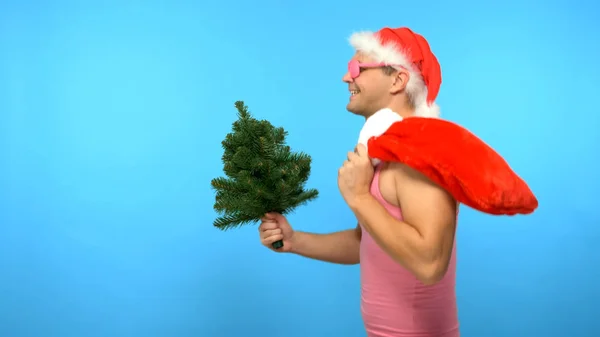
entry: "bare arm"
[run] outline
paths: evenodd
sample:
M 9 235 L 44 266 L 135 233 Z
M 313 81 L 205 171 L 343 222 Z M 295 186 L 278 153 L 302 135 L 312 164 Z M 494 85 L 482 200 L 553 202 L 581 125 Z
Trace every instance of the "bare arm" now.
M 334 263 L 350 265 L 359 263 L 359 250 L 361 235 L 361 230 L 359 225 L 356 228 L 328 234 L 318 234 L 296 231 L 293 236 L 292 253 L 313 259 Z
M 449 262 L 453 246 L 455 232 L 457 203 L 447 192 L 418 172 L 402 164 L 389 164 L 395 175 L 398 202 L 402 206 L 403 216 L 403 221 L 399 221 L 392 217 L 379 202 L 370 195 L 362 195 L 349 204 L 359 221 L 382 248 L 386 252 L 399 263 L 409 270 L 421 281 L 426 284 L 433 284 L 442 279 L 446 272 Z

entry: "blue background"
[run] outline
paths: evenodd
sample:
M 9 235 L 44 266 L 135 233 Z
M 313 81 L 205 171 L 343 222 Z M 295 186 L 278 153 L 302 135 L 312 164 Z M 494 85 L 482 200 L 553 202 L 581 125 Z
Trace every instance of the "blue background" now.
M 596 103 L 600 77 L 599 6 L 591 1 L 509 1 L 488 5 L 475 1 L 378 2 L 376 6 L 353 0 L 342 2 L 224 1 L 220 4 L 182 1 L 41 2 L 4 0 L 0 5 L 0 336 L 5 337 L 91 337 L 286 336 L 290 337 L 365 336 L 360 315 L 358 266 L 339 266 L 271 252 L 260 245 L 255 225 L 224 233 L 212 227 L 214 197 L 209 180 L 222 174 L 220 143 L 236 117 L 233 101 L 244 100 L 255 116 L 288 128 L 290 146 L 314 156 L 313 174 L 308 185 L 320 189 L 321 197 L 289 218 L 298 230 L 328 232 L 354 227 L 356 223 L 336 189 L 337 168 L 355 143 L 362 120 L 346 112 L 347 86 L 340 81 L 352 51 L 346 39 L 355 30 L 407 25 L 427 38 L 442 64 L 444 80 L 438 101 L 445 117 L 466 126 L 500 152 L 540 198 L 540 208 L 533 216 L 493 217 L 462 209 L 458 233 L 458 301 L 464 337 L 584 337 L 599 336 L 600 216 L 598 212 L 600 119 Z

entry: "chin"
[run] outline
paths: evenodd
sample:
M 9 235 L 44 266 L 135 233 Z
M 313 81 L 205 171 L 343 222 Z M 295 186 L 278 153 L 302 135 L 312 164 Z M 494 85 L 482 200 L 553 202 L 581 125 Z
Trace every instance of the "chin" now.
M 352 109 L 347 108 L 347 111 L 355 115 L 362 116 L 364 116 L 364 114 L 360 112 L 356 111 Z
M 370 115 L 368 114 L 363 111 L 348 110 L 350 109 L 347 110 L 354 115 L 366 118 Z
M 346 110 L 352 113 L 353 114 L 361 116 L 364 116 L 363 110 L 362 112 L 361 109 L 357 108 L 354 104 L 351 104 L 354 102 L 349 102 L 346 107 Z

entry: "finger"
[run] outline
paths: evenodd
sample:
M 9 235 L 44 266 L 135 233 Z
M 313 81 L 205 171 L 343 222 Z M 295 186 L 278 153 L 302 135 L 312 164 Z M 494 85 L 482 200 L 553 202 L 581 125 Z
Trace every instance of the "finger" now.
M 347 158 L 349 162 L 351 162 L 356 159 L 357 159 L 358 156 L 357 153 L 353 152 L 348 152 L 347 154 Z
M 282 214 L 278 212 L 269 212 L 271 213 L 267 213 L 266 218 L 267 221 L 275 222 L 279 224 L 284 223 L 288 222 L 287 221 L 286 217 Z
M 273 219 L 277 222 L 279 223 L 287 221 L 287 220 L 284 215 L 283 215 L 280 213 L 274 212 L 276 213 L 269 213 L 273 215 Z
M 277 222 L 281 219 L 281 215 L 278 213 L 272 212 L 268 212 L 270 213 L 267 213 L 261 218 L 262 222 Z
M 266 230 L 261 233 L 261 237 L 265 239 L 275 235 L 278 235 L 283 234 L 281 229 L 279 228 L 275 228 L 277 229 L 272 229 Z
M 366 146 L 363 144 L 358 144 L 355 149 L 356 152 L 359 157 L 368 157 L 368 152 Z
M 275 219 L 263 216 L 260 220 L 261 220 L 261 223 L 276 222 L 278 222 Z
M 269 220 L 276 220 L 277 218 L 277 214 L 272 212 L 268 212 L 270 213 L 266 213 L 263 218 Z
M 275 242 L 281 240 L 283 240 L 283 235 L 281 234 L 277 234 L 263 239 L 262 242 L 265 245 L 270 245 Z
M 267 230 L 272 230 L 278 228 L 278 223 L 273 221 L 266 221 L 268 222 L 263 222 L 259 227 L 259 231 L 262 232 L 269 231 Z

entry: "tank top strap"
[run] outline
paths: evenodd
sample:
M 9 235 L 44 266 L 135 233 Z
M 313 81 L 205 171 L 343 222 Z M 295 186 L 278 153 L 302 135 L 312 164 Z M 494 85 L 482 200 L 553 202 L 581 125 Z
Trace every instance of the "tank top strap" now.
M 374 173 L 370 188 L 371 193 L 377 200 L 382 201 L 383 201 L 383 197 L 379 188 L 380 184 L 379 183 L 381 172 L 383 168 L 383 163 L 379 163 L 381 164 L 376 165 L 374 169 Z

